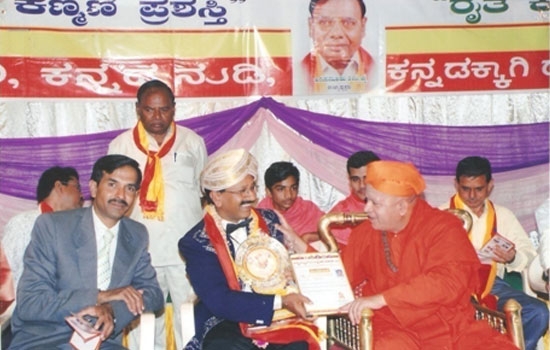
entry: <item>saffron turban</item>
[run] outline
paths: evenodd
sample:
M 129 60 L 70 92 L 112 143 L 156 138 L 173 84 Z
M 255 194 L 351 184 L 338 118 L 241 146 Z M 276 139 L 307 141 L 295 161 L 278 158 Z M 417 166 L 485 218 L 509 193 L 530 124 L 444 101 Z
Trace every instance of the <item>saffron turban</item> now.
M 248 175 L 250 175 L 257 179 L 258 167 L 256 159 L 247 151 L 243 149 L 237 149 L 219 154 L 209 159 L 200 176 L 201 191 L 204 193 L 205 188 L 212 191 L 218 191 L 226 189 L 240 182 Z
M 391 195 L 404 197 L 408 196 L 421 194 L 425 188 L 425 182 L 418 170 L 413 164 L 409 163 L 395 161 L 379 160 L 368 164 L 366 170 L 367 175 L 365 183 L 370 185 L 378 191 Z

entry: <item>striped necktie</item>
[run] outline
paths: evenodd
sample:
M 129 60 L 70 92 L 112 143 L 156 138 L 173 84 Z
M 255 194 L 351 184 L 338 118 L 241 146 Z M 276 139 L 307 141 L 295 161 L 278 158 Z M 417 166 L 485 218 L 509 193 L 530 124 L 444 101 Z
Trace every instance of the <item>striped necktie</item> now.
M 108 229 L 103 236 L 103 245 L 98 253 L 98 267 L 97 271 L 98 275 L 98 289 L 102 290 L 106 290 L 109 285 L 111 277 L 111 268 L 109 260 L 110 258 L 110 250 L 111 242 L 115 235 Z

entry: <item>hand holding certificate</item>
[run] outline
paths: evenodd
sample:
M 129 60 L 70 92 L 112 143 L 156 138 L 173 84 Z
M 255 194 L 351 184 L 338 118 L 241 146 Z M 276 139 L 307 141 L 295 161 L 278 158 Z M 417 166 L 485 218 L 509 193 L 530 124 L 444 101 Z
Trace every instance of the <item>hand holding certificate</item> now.
M 485 264 L 489 264 L 493 260 L 497 259 L 496 251 L 499 250 L 504 252 L 508 252 L 514 248 L 514 243 L 497 233 L 478 251 L 478 256 L 481 262 Z
M 342 306 L 354 300 L 353 292 L 343 266 L 340 256 L 337 252 L 324 252 L 320 253 L 295 254 L 290 257 L 295 279 L 301 294 L 309 298 L 313 303 L 305 305 L 308 312 L 314 315 L 325 315 L 338 313 L 338 309 Z

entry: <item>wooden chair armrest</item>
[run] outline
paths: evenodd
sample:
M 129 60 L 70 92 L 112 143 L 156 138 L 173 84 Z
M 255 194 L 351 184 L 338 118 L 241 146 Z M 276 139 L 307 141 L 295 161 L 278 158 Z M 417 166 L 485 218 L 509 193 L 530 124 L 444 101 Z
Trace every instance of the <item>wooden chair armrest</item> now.
M 524 350 L 525 348 L 524 337 L 521 316 L 521 306 L 515 299 L 510 299 L 505 304 L 503 308 L 504 312 L 501 312 L 481 305 L 475 301 L 471 301 L 476 311 L 476 319 L 486 319 L 490 325 L 503 333 L 506 332 L 519 349 Z M 503 326 L 505 330 L 502 329 Z
M 335 343 L 347 349 L 360 350 L 373 350 L 373 345 L 372 322 L 373 312 L 371 309 L 366 308 L 362 311 L 361 320 L 359 325 L 352 325 L 347 316 L 329 316 L 327 328 L 327 332 L 329 340 L 329 347 Z

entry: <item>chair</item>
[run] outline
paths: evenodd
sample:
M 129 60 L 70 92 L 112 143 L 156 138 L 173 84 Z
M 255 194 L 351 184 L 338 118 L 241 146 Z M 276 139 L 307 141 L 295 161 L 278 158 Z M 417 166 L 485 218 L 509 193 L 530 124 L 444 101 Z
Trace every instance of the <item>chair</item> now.
M 140 317 L 140 350 L 153 350 L 155 343 L 155 314 L 151 312 L 145 312 Z
M 195 334 L 194 311 L 194 302 L 187 302 L 180 305 L 181 325 L 182 342 L 184 345 L 188 343 Z
M 194 302 L 187 302 L 180 305 L 181 323 L 181 329 L 183 344 L 187 344 L 195 334 L 194 317 Z M 326 317 L 319 317 L 315 322 L 316 326 L 326 334 L 329 327 L 335 327 L 334 322 Z M 369 333 L 364 334 L 370 334 L 371 324 L 370 320 L 372 315 L 367 315 L 362 321 L 360 328 L 361 329 L 369 330 Z M 320 345 L 320 350 L 327 350 L 327 341 L 322 341 Z M 365 336 L 364 339 L 372 344 L 372 340 Z M 364 347 L 360 349 L 371 349 L 372 345 L 369 347 Z M 336 343 L 336 340 L 335 340 L 329 344 Z
M 472 303 L 475 309 L 475 320 L 486 320 L 491 327 L 503 334 L 507 334 L 518 348 L 521 350 L 525 349 L 523 330 L 521 318 L 521 305 L 516 300 L 511 299 L 506 302 L 504 306 L 504 312 L 500 312 L 486 307 L 477 303 L 477 301 L 472 298 Z
M 347 349 L 360 350 L 371 350 L 373 347 L 372 324 L 372 310 L 366 309 L 362 313 L 362 319 L 359 327 L 353 326 L 347 317 L 341 316 L 329 316 L 327 326 L 327 333 L 329 344 L 337 344 Z M 503 333 L 508 335 L 519 349 L 524 350 L 525 348 L 521 318 L 521 306 L 513 299 L 507 301 L 504 307 L 504 312 L 500 312 L 485 307 L 473 301 L 472 303 L 476 311 L 474 317 L 479 320 L 486 320 L 491 327 Z M 319 220 L 318 227 L 319 235 L 330 251 L 338 251 L 338 247 L 334 238 L 330 232 L 330 225 L 355 225 L 368 219 L 366 213 L 327 213 Z M 456 209 L 448 210 L 461 219 L 466 230 L 469 231 L 472 221 L 467 212 Z

